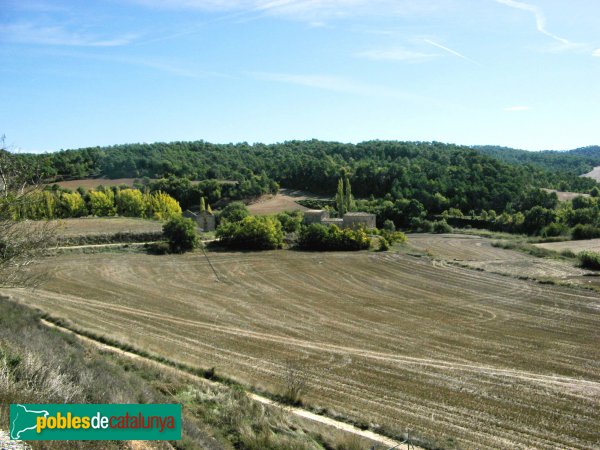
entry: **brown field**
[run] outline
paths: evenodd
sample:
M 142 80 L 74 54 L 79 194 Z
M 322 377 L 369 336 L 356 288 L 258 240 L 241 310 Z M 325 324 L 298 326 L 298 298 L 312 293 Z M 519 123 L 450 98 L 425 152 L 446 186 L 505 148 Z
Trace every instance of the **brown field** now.
M 60 237 L 85 236 L 105 234 L 126 233 L 133 233 L 156 232 L 161 231 L 163 223 L 159 221 L 134 218 L 118 217 L 112 217 L 110 218 L 93 218 L 63 219 L 52 221 L 56 228 L 57 235 Z
M 305 192 L 282 188 L 277 195 L 265 195 L 247 206 L 251 214 L 256 215 L 269 215 L 287 211 L 304 211 L 309 209 L 295 202 L 299 200 L 303 200 L 311 198 L 319 198 L 319 197 Z
M 563 202 L 572 200 L 576 197 L 581 196 L 587 197 L 591 196 L 589 194 L 574 192 L 560 191 L 552 189 L 542 189 L 543 191 L 556 193 L 559 201 Z
M 600 181 L 600 166 L 596 167 L 595 167 L 588 173 L 580 176 L 582 176 L 592 178 L 597 181 Z
M 534 244 L 537 246 L 543 248 L 560 252 L 566 250 L 570 250 L 575 253 L 578 253 L 582 251 L 589 251 L 600 252 L 600 239 L 591 239 L 587 240 L 575 240 L 558 242 L 548 243 Z
M 100 185 L 107 187 L 114 186 L 118 186 L 125 185 L 131 187 L 136 179 L 134 178 L 107 179 L 105 178 L 97 178 L 95 179 L 79 179 L 66 181 L 62 181 L 49 184 L 56 184 L 64 188 L 68 189 L 75 190 L 79 187 L 82 187 L 88 190 L 94 189 Z
M 291 365 L 302 370 L 309 384 L 303 399 L 311 405 L 364 422 L 404 431 L 408 429 L 447 448 L 493 449 L 504 448 L 600 448 L 600 295 L 590 291 L 547 285 L 450 265 L 401 253 L 308 253 L 289 251 L 255 253 L 209 252 L 211 260 L 223 282 L 217 283 L 203 254 L 155 256 L 138 253 L 61 254 L 38 264 L 51 269 L 49 283 L 34 292 L 15 290 L 6 293 L 84 328 L 185 363 L 206 368 L 214 366 L 219 373 L 272 392 L 281 391 L 286 370 Z M 505 256 L 505 250 L 485 246 L 461 246 L 456 249 L 460 258 Z M 446 248 L 431 237 L 433 247 Z

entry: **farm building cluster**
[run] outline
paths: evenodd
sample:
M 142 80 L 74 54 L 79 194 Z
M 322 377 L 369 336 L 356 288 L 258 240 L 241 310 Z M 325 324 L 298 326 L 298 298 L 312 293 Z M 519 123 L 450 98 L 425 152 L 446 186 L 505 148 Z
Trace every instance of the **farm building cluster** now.
M 311 224 L 316 223 L 326 225 L 335 225 L 341 228 L 358 228 L 362 227 L 368 229 L 372 229 L 376 227 L 376 216 L 377 215 L 363 212 L 349 212 L 344 214 L 342 218 L 331 218 L 328 210 L 308 210 L 304 212 L 304 224 Z

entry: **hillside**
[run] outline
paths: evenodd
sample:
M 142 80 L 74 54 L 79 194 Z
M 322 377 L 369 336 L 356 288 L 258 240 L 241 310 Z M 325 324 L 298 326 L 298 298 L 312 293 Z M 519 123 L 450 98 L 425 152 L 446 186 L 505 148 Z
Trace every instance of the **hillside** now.
M 567 151 L 542 151 L 536 152 L 496 146 L 475 146 L 474 149 L 486 155 L 511 164 L 530 164 L 536 167 L 546 170 L 563 172 L 575 175 L 583 175 L 590 171 L 595 167 L 600 165 L 600 146 L 590 146 Z
M 218 201 L 221 197 L 250 198 L 277 191 L 277 185 L 292 189 L 305 190 L 330 196 L 335 193 L 340 172 L 349 172 L 354 196 L 363 198 L 415 199 L 428 211 L 436 214 L 450 206 L 464 211 L 488 209 L 503 211 L 508 203 L 518 202 L 518 196 L 532 187 L 587 192 L 597 184 L 593 181 L 575 176 L 592 164 L 586 165 L 579 160 L 588 158 L 579 155 L 575 165 L 569 157 L 563 158 L 574 167 L 569 170 L 553 170 L 552 164 L 518 165 L 500 161 L 494 152 L 435 142 L 372 141 L 352 144 L 312 140 L 308 141 L 291 141 L 275 144 L 212 144 L 201 141 L 126 145 L 69 150 L 48 154 L 22 156 L 36 161 L 46 178 L 67 179 L 86 177 L 139 178 L 184 177 L 206 183 L 219 179 L 236 180 L 238 185 L 227 189 L 217 185 L 197 188 L 210 191 L 211 202 Z M 166 185 L 161 189 L 173 194 L 175 187 Z M 515 159 L 520 155 L 513 152 Z

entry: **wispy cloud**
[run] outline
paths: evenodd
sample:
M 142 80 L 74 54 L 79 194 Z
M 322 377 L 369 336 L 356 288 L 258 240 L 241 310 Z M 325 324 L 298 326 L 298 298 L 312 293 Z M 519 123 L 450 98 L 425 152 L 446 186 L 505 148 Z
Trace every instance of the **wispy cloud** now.
M 518 106 L 512 106 L 504 108 L 504 111 L 509 112 L 519 112 L 526 111 L 530 110 L 530 107 L 521 105 L 516 105 Z
M 390 49 L 377 49 L 364 51 L 356 53 L 355 56 L 366 59 L 377 61 L 392 61 L 415 62 L 422 62 L 430 60 L 438 56 L 435 54 L 419 52 L 414 51 L 403 48 L 392 48 Z
M 537 30 L 541 33 L 553 39 L 561 44 L 563 49 L 577 48 L 581 47 L 581 44 L 574 43 L 567 39 L 559 36 L 551 32 L 547 29 L 547 21 L 542 9 L 535 5 L 514 0 L 494 0 L 498 3 L 517 9 L 529 12 L 534 15 Z
M 384 86 L 357 81 L 350 78 L 326 75 L 294 74 L 263 72 L 248 72 L 247 74 L 258 80 L 292 84 L 335 92 L 352 94 L 366 96 L 372 96 L 401 99 L 410 99 L 414 100 L 417 96 Z
M 424 39 L 425 42 L 433 46 L 443 50 L 453 55 L 470 62 L 477 65 L 481 65 L 480 63 L 472 59 L 457 51 L 436 42 L 429 39 Z
M 597 50 L 593 51 L 592 55 L 596 57 L 600 57 L 600 49 L 595 49 Z
M 232 12 L 233 11 L 244 11 L 250 14 L 255 13 L 282 16 L 292 19 L 318 23 L 327 19 L 353 16 L 394 15 L 403 15 L 435 10 L 437 1 L 431 0 L 422 0 L 418 3 L 411 0 L 128 0 L 136 3 L 155 8 L 186 9 L 193 9 Z
M 95 36 L 70 31 L 60 26 L 40 26 L 27 22 L 19 22 L 21 23 L 4 24 L 0 24 L 0 31 L 1 41 L 25 44 L 66 46 L 107 47 L 112 47 L 125 45 L 131 42 L 135 39 L 135 35 L 129 34 L 111 38 L 99 38 Z

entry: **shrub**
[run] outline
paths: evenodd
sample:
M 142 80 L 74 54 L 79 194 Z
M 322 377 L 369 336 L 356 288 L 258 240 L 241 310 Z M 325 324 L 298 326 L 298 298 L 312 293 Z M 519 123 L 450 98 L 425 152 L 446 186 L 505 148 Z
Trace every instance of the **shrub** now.
M 578 254 L 578 257 L 581 267 L 594 270 L 600 270 L 600 253 L 588 251 L 583 251 Z
M 562 223 L 558 223 L 554 222 L 547 226 L 542 229 L 541 233 L 540 233 L 542 237 L 554 237 L 564 235 L 568 233 L 568 227 Z
M 383 238 L 385 237 L 380 237 L 378 250 L 383 252 L 384 251 L 388 251 L 390 248 L 390 244 L 387 239 Z
M 251 249 L 264 250 L 281 248 L 283 245 L 283 233 L 281 224 L 276 218 L 268 217 L 248 216 L 239 221 L 231 222 L 227 221 L 221 224 L 217 229 L 216 235 L 222 244 L 229 247 L 241 249 Z
M 195 223 L 190 219 L 179 216 L 171 219 L 163 226 L 163 233 L 168 240 L 170 251 L 181 253 L 194 249 L 198 242 L 198 236 Z
M 387 231 L 394 232 L 396 229 L 395 225 L 393 221 L 389 219 L 386 219 L 383 225 L 383 229 Z
M 290 212 L 292 213 L 285 212 L 279 213 L 276 217 L 281 224 L 284 232 L 289 233 L 293 233 L 298 232 L 301 226 L 302 222 L 302 213 L 298 212 Z
M 366 233 L 363 229 L 341 229 L 335 225 L 327 226 L 319 224 L 312 224 L 303 229 L 300 233 L 298 245 L 301 248 L 308 250 L 327 251 L 362 250 L 370 248 L 370 240 Z
M 571 231 L 572 239 L 576 240 L 580 240 L 591 239 L 600 237 L 600 228 L 587 224 L 588 225 L 578 224 Z
M 434 233 L 442 234 L 443 233 L 451 233 L 453 230 L 451 226 L 444 220 L 439 220 L 441 221 L 435 221 L 433 224 L 432 228 Z

